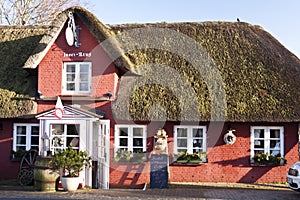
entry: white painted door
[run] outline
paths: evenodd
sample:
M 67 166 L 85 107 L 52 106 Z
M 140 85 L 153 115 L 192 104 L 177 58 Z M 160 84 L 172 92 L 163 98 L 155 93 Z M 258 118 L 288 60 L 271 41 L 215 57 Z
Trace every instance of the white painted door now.
M 98 156 L 99 154 L 98 163 L 98 175 L 99 185 L 99 189 L 109 189 L 109 177 L 110 157 L 110 121 L 108 120 L 100 120 L 100 128 L 98 140 Z

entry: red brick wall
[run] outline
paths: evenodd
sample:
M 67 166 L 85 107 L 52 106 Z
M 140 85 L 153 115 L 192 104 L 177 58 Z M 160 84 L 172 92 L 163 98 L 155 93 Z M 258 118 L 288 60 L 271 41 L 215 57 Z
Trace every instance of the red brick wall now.
M 226 145 L 223 140 L 223 136 L 227 131 L 228 123 L 225 123 L 222 133 L 216 141 L 208 141 L 208 162 L 197 166 L 174 166 L 170 165 L 169 170 L 169 182 L 230 182 L 253 183 L 262 183 L 285 182 L 285 177 L 289 167 L 295 162 L 299 160 L 297 143 L 298 139 L 298 123 L 280 124 L 274 124 L 266 123 L 262 124 L 238 123 L 230 123 L 230 127 L 236 130 L 235 134 L 237 137 L 236 142 L 232 145 Z M 275 166 L 271 167 L 267 166 L 250 166 L 250 127 L 255 125 L 270 126 L 284 126 L 284 151 L 287 164 L 283 166 Z M 149 162 L 143 163 L 143 168 L 138 168 L 139 165 L 134 166 L 120 165 L 112 161 L 111 166 L 110 181 L 112 186 L 124 187 L 124 185 L 133 187 L 150 182 Z M 173 153 L 173 127 L 174 123 L 167 123 L 164 127 L 169 136 L 168 141 L 169 153 Z M 153 143 L 153 138 L 152 136 L 157 127 L 151 122 L 152 127 L 148 127 L 148 134 L 147 149 L 151 151 Z
M 118 79 L 115 67 L 112 61 L 83 23 L 77 19 L 75 24 L 79 25 L 81 29 L 79 35 L 81 46 L 77 48 L 73 46 L 71 47 L 66 43 L 65 34 L 66 25 L 64 28 L 41 62 L 38 68 L 38 90 L 41 91 L 44 97 L 55 97 L 62 94 L 62 71 L 64 62 L 73 61 L 79 62 L 83 61 L 92 62 L 92 93 L 86 96 L 95 97 L 100 97 L 104 95 L 108 92 L 114 92 Z M 56 102 L 47 102 L 39 101 L 38 112 L 41 112 L 53 108 Z M 69 56 L 70 54 L 80 52 L 91 53 L 91 56 L 84 57 L 76 56 Z M 101 105 L 97 105 L 91 104 L 92 107 L 96 106 L 101 107 Z

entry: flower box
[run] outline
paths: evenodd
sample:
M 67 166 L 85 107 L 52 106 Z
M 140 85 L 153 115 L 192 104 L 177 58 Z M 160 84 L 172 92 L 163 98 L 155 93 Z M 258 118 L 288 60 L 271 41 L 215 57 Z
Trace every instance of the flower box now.
M 286 159 L 282 157 L 280 156 L 282 155 L 278 154 L 275 156 L 271 154 L 262 153 L 258 153 L 254 155 L 254 156 L 251 160 L 251 166 L 277 166 L 286 164 Z

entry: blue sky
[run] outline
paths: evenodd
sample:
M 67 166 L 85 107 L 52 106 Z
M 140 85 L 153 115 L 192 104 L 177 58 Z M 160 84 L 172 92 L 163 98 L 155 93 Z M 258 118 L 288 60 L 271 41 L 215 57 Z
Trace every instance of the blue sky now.
M 287 48 L 300 58 L 300 0 L 180 0 L 106 0 L 91 0 L 89 10 L 95 14 L 104 24 L 140 23 L 151 22 L 177 22 L 225 21 L 234 21 L 238 18 L 242 21 L 261 26 L 276 38 Z

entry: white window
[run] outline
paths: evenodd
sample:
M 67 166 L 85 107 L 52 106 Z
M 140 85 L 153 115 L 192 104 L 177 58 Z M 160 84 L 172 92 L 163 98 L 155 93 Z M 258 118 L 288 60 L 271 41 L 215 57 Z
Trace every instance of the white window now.
M 89 62 L 65 62 L 63 67 L 62 92 L 64 94 L 87 94 L 91 92 L 91 63 Z
M 260 126 L 255 126 L 251 127 L 251 159 L 255 154 L 260 153 L 262 153 L 271 154 L 275 156 L 281 153 L 281 157 L 284 157 L 284 128 L 282 127 L 278 127 L 268 126 L 264 127 Z
M 14 151 L 25 150 L 27 151 L 31 149 L 38 149 L 39 145 L 39 124 L 14 124 L 13 143 L 13 149 Z
M 79 149 L 79 140 L 80 124 L 50 124 L 51 129 L 50 142 L 50 149 L 53 153 L 54 152 L 57 150 L 61 150 L 66 148 L 69 146 L 73 147 L 75 149 Z
M 146 150 L 146 126 L 142 125 L 116 125 L 115 128 L 115 153 L 119 150 L 128 151 L 130 151 L 134 153 L 138 153 L 145 152 Z
M 206 151 L 206 127 L 204 126 L 183 126 L 179 125 L 181 126 L 174 126 L 174 153 L 176 154 L 182 152 L 186 152 L 190 154 L 195 153 L 207 152 Z

